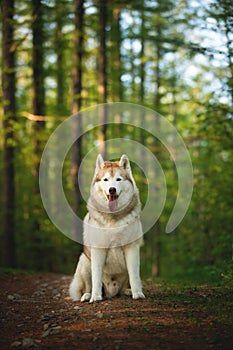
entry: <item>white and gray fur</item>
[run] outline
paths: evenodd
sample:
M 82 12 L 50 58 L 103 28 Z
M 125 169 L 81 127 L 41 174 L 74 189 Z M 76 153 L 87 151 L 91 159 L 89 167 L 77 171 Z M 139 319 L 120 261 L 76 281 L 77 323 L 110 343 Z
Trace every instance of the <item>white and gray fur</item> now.
M 84 220 L 84 230 L 83 234 L 84 242 L 84 251 L 81 255 L 72 281 L 69 289 L 70 297 L 74 300 L 88 301 L 92 302 L 102 300 L 103 296 L 103 291 L 105 296 L 110 298 L 122 293 L 129 295 L 130 293 L 133 299 L 145 298 L 142 289 L 139 270 L 140 270 L 140 252 L 139 252 L 143 234 L 140 219 L 141 206 L 138 191 L 131 170 L 129 161 L 126 155 L 123 154 L 119 162 L 105 162 L 100 154 L 96 162 L 96 167 L 91 187 L 90 196 L 87 207 L 88 212 Z M 114 188 L 114 194 L 110 195 Z

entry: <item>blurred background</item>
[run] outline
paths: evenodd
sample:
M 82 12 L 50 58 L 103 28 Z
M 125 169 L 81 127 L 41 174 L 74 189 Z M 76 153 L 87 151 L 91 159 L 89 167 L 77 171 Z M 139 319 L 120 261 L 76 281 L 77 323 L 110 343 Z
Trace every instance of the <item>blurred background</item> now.
M 98 144 L 103 155 L 108 157 L 103 141 L 111 138 L 124 137 L 140 142 L 157 157 L 165 174 L 167 183 L 167 201 L 161 216 L 154 227 L 146 234 L 141 256 L 142 277 L 185 278 L 199 281 L 232 279 L 233 271 L 232 266 L 233 192 L 232 183 L 233 161 L 233 5 L 231 0 L 156 0 L 127 1 L 123 0 L 41 0 L 27 1 L 1 0 L 1 49 L 0 135 L 1 247 L 1 264 L 3 268 L 49 271 L 72 274 L 82 246 L 68 239 L 50 222 L 41 202 L 38 179 L 40 158 L 48 138 L 60 123 L 71 115 L 94 105 L 107 102 L 127 102 L 139 104 L 157 111 L 170 121 L 182 136 L 192 159 L 194 175 L 194 191 L 189 209 L 182 223 L 169 235 L 164 231 L 177 195 L 177 179 L 176 168 L 164 146 L 148 132 L 125 124 L 121 125 L 121 115 L 117 116 L 119 124 L 106 125 L 92 129 L 75 142 L 64 163 L 63 182 L 66 195 L 74 210 L 82 217 L 86 214 L 86 204 L 81 195 L 78 184 L 78 170 L 84 156 Z M 137 184 L 140 189 L 142 204 L 147 200 L 147 183 L 143 171 L 132 163 Z M 82 122 L 74 126 L 74 133 L 82 129 Z M 107 114 L 97 116 L 101 122 L 107 121 Z

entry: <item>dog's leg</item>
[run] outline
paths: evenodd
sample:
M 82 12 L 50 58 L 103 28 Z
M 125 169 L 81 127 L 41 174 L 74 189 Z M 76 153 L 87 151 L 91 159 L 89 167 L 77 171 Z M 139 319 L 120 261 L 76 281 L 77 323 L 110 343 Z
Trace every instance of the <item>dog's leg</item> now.
M 87 259 L 84 254 L 81 254 L 81 255 L 78 262 L 75 273 L 69 288 L 69 292 L 71 299 L 75 301 L 79 301 L 81 298 L 85 285 L 85 281 L 86 275 L 87 265 L 86 261 Z
M 128 245 L 124 248 L 126 264 L 129 276 L 130 286 L 131 286 L 132 294 L 133 299 L 144 299 L 145 297 L 142 291 L 140 276 L 140 254 L 139 249 L 140 249 L 138 244 L 131 244 L 133 245 Z
M 81 298 L 81 302 L 88 301 L 90 300 L 91 296 L 91 263 L 89 264 L 90 266 L 90 273 L 88 274 L 88 278 L 85 279 L 85 292 L 82 296 Z
M 74 276 L 70 285 L 69 290 L 69 294 L 72 300 L 75 301 L 79 301 L 81 298 L 82 293 L 81 291 L 83 287 L 84 283 L 76 278 L 78 277 L 76 276 Z
M 69 288 L 69 293 L 71 298 L 75 301 L 86 301 L 90 300 L 91 294 L 91 263 L 90 261 L 84 253 L 82 253 L 79 259 L 75 273 Z
M 91 297 L 90 302 L 98 301 L 102 300 L 102 283 L 103 269 L 106 258 L 107 251 L 105 249 L 97 248 L 92 248 L 91 251 L 91 263 L 92 283 L 92 293 Z

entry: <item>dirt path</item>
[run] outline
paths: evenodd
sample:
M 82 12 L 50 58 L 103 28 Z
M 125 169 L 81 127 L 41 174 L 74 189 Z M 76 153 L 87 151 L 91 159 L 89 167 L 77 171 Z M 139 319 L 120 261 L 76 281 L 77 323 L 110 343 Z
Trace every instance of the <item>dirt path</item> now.
M 18 348 L 61 349 L 164 349 L 172 350 L 213 349 L 233 349 L 233 322 L 232 293 L 231 289 L 203 287 L 180 289 L 163 284 L 157 286 L 148 281 L 143 288 L 148 299 L 137 301 L 125 296 L 93 304 L 73 302 L 68 298 L 67 291 L 71 277 L 51 274 L 35 274 L 33 275 L 0 275 L 0 282 L 1 286 L 0 297 L 1 316 L 0 333 L 0 346 L 1 350 Z

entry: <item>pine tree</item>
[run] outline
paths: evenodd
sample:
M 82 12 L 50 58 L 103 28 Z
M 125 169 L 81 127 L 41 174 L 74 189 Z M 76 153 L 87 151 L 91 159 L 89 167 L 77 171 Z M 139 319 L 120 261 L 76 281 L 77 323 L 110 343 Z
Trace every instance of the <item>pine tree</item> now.
M 42 140 L 43 132 L 45 129 L 45 121 L 37 121 L 37 116 L 45 116 L 45 88 L 44 57 L 44 32 L 43 9 L 43 5 L 41 0 L 36 0 L 31 3 L 32 7 L 32 15 L 33 19 L 32 26 L 32 72 L 33 70 L 32 89 L 33 94 L 32 103 L 32 108 L 35 119 L 33 122 L 33 167 L 32 171 L 34 178 L 34 186 L 33 209 L 32 216 L 33 214 L 33 234 L 32 238 L 34 247 L 33 250 L 33 264 L 36 269 L 43 269 L 43 259 L 41 259 L 41 251 L 43 248 L 43 242 L 41 232 L 41 222 L 39 213 L 41 213 L 40 193 L 39 186 L 39 171 L 40 159 L 42 151 Z
M 14 126 L 16 118 L 16 103 L 15 94 L 16 90 L 15 75 L 15 60 L 14 37 L 14 24 L 13 20 L 14 12 L 14 0 L 3 0 L 1 4 L 2 6 L 2 80 L 3 102 L 4 119 L 3 120 L 3 176 L 3 183 L 2 200 L 3 204 L 2 219 L 3 241 L 2 261 L 5 266 L 15 267 L 16 263 L 15 238 L 15 223 L 14 219 L 15 203 L 15 170 L 14 161 L 15 155 Z
M 72 131 L 73 137 L 75 141 L 72 147 L 71 162 L 71 169 L 72 181 L 74 188 L 74 194 L 73 196 L 75 204 L 75 211 L 80 210 L 81 204 L 82 203 L 78 180 L 78 173 L 82 158 L 82 137 L 79 137 L 76 141 L 77 135 L 81 135 L 82 131 L 82 120 L 80 111 L 82 106 L 82 90 L 83 76 L 82 74 L 83 70 L 82 63 L 84 47 L 83 48 L 84 42 L 84 0 L 75 0 L 74 3 L 75 8 L 74 9 L 75 16 L 74 21 L 75 26 L 74 37 L 73 65 L 72 74 L 72 114 L 74 115 L 79 113 L 78 118 L 73 120 Z
M 106 30 L 108 10 L 108 2 L 104 0 L 98 0 L 99 22 L 99 40 L 98 61 L 98 65 L 97 69 L 98 73 L 98 83 L 99 103 L 103 104 L 107 102 L 107 57 L 106 34 Z M 106 139 L 107 125 L 107 107 L 108 106 L 104 105 L 99 107 L 99 116 L 100 128 L 98 140 L 99 142 L 99 151 L 103 156 L 104 159 L 107 159 Z

